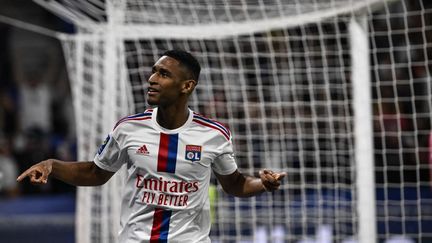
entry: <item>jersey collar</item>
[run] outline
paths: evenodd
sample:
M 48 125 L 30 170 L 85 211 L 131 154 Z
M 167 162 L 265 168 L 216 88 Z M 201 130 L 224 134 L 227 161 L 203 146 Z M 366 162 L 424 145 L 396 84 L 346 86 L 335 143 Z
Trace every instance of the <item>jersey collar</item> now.
M 173 134 L 178 133 L 189 126 L 193 119 L 193 112 L 192 110 L 188 108 L 189 113 L 187 121 L 180 127 L 172 130 L 168 129 L 165 128 L 159 125 L 156 118 L 157 117 L 157 113 L 158 109 L 157 107 L 153 109 L 152 116 L 151 120 L 155 128 L 161 132 L 168 134 Z

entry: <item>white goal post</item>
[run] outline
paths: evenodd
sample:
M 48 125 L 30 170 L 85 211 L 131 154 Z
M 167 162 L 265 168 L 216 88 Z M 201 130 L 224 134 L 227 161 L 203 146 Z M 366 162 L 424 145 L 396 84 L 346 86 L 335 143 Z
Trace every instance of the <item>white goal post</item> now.
M 75 24 L 78 30 L 76 34 L 57 36 L 62 40 L 73 94 L 77 131 L 79 160 L 91 160 L 102 140 L 121 116 L 142 111 L 147 107 L 143 90 L 152 65 L 164 50 L 176 48 L 185 49 L 197 57 L 202 66 L 201 78 L 189 105 L 194 110 L 224 123 L 232 130 L 239 169 L 252 175 L 265 167 L 289 173 L 280 191 L 246 199 L 234 198 L 224 194 L 215 181 L 216 193 L 212 193 L 213 217 L 211 236 L 213 242 L 350 242 L 369 243 L 396 240 L 403 242 L 429 242 L 432 238 L 432 197 L 429 191 L 427 154 L 429 150 L 427 143 L 431 128 L 432 99 L 431 78 L 432 7 L 422 0 L 362 0 L 303 0 L 206 0 L 200 1 L 182 0 L 152 1 L 130 0 L 34 0 L 39 4 Z M 118 229 L 124 171 L 121 171 L 105 185 L 97 188 L 79 188 L 77 198 L 76 240 L 80 243 L 115 242 Z

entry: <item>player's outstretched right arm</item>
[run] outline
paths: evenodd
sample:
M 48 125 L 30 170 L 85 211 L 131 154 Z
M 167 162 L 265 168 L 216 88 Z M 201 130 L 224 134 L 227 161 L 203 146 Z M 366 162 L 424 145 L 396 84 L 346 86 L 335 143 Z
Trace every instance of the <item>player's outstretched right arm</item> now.
M 20 175 L 17 179 L 19 182 L 28 177 L 33 184 L 46 184 L 49 176 L 53 177 L 72 185 L 79 186 L 95 186 L 102 185 L 110 179 L 114 173 L 100 168 L 93 162 L 68 162 L 52 159 L 48 159 L 32 166 Z

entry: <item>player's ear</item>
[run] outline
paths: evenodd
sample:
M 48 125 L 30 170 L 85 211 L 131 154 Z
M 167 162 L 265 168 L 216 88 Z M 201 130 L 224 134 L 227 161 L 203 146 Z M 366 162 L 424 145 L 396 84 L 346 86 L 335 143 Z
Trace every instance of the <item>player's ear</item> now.
M 190 94 L 192 93 L 197 83 L 196 81 L 192 79 L 188 79 L 183 82 L 183 93 Z

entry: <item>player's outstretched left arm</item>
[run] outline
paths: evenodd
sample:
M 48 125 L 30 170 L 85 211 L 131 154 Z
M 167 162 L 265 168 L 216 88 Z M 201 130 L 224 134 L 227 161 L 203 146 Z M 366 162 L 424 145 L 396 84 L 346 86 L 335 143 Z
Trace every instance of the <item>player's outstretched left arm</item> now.
M 229 175 L 220 175 L 216 173 L 215 174 L 217 178 L 225 192 L 231 195 L 239 197 L 247 197 L 254 196 L 261 193 L 265 191 L 275 191 L 280 187 L 282 179 L 286 176 L 285 172 L 280 173 L 271 171 L 272 170 L 264 169 L 259 172 L 260 178 L 244 175 L 237 170 L 233 173 Z

